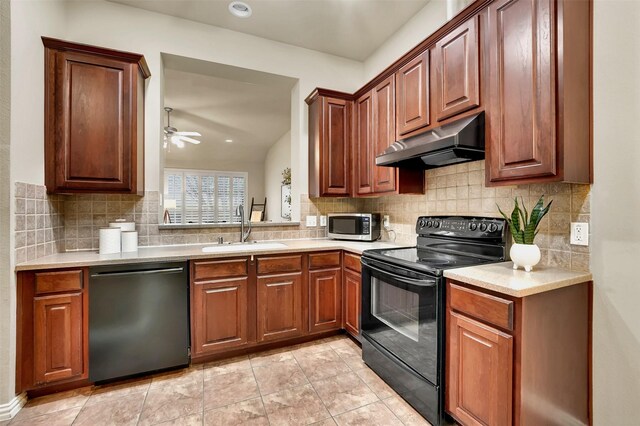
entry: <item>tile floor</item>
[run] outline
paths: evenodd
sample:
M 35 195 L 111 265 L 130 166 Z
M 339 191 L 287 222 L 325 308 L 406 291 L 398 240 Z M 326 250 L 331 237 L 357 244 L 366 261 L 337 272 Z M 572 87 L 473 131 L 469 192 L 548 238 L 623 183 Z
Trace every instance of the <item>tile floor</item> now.
M 199 364 L 183 370 L 108 385 L 91 387 L 47 396 L 31 400 L 8 425 L 26 425 L 62 426 L 67 425 L 241 425 L 302 425 L 306 424 L 327 425 L 430 425 L 362 362 L 360 347 L 345 335 L 329 338 L 286 348 L 205 364 Z

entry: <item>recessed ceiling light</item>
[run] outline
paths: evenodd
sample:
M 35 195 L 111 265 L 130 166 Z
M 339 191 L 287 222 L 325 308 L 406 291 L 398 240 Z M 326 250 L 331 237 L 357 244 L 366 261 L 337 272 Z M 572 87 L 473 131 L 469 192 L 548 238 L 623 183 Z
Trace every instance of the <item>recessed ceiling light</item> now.
M 226 139 L 225 142 L 227 143 L 231 143 L 234 141 L 231 139 Z
M 238 17 L 243 18 L 247 18 L 251 16 L 252 10 L 249 5 L 241 1 L 233 1 L 228 6 L 230 13 Z

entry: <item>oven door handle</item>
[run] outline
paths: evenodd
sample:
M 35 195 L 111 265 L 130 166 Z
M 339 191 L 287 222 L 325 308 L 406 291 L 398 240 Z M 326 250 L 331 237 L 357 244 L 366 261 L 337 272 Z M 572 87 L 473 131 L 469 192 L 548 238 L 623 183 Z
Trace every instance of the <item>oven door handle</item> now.
M 436 285 L 436 279 L 431 278 L 424 280 L 417 279 L 411 278 L 396 274 L 386 270 L 378 268 L 372 265 L 368 262 L 362 261 L 363 265 L 368 268 L 377 272 L 388 275 L 399 281 L 412 285 L 423 287 L 431 287 Z

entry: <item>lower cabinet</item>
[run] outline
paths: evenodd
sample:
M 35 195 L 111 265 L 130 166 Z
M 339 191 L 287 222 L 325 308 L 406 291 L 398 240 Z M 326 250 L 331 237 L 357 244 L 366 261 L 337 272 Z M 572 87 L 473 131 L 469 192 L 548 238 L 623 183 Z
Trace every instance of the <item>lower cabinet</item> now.
M 511 297 L 450 280 L 447 282 L 446 361 L 446 386 L 445 409 L 460 425 L 537 425 L 566 424 L 569 418 L 572 425 L 591 425 L 589 405 L 591 384 L 589 359 L 591 351 L 592 283 L 588 282 L 524 297 Z
M 304 334 L 302 309 L 303 291 L 302 271 L 293 273 L 281 274 L 259 277 L 257 279 L 257 342 L 262 342 L 300 336 Z
M 20 392 L 45 386 L 88 378 L 88 292 L 86 284 L 87 276 L 87 269 L 23 272 L 18 274 L 17 343 L 17 363 L 16 390 Z
M 248 341 L 248 277 L 234 278 L 193 283 L 192 296 L 193 330 L 192 351 L 195 356 L 209 352 L 232 347 L 246 345 Z
M 339 268 L 316 270 L 309 272 L 309 293 L 310 329 L 310 333 L 340 329 L 342 326 L 342 280 L 340 267 Z
M 361 269 L 360 256 L 345 252 L 343 256 L 343 328 L 353 336 L 359 339 L 360 335 L 361 301 L 362 297 L 361 274 Z

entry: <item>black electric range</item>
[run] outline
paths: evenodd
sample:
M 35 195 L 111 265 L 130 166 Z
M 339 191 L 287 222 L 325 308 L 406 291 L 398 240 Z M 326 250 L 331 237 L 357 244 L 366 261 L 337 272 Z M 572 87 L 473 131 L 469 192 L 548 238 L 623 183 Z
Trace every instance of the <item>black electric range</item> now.
M 444 387 L 445 285 L 443 270 L 506 260 L 508 235 L 506 222 L 502 219 L 480 217 L 424 216 L 419 218 L 416 225 L 417 243 L 415 247 L 364 250 L 362 257 L 362 334 L 363 358 L 366 363 L 434 426 L 445 423 L 444 408 Z

